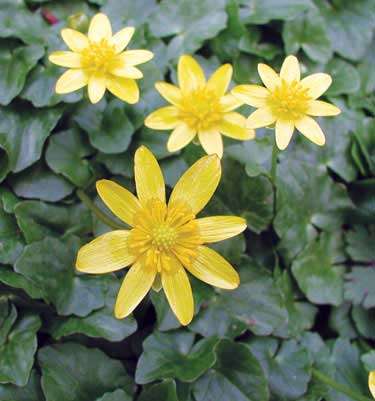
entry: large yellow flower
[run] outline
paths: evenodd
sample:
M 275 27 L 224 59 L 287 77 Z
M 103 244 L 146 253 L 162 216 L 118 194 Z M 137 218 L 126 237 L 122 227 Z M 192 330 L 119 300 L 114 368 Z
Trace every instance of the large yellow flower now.
M 156 83 L 156 88 L 163 97 L 172 104 L 157 110 L 146 118 L 145 125 L 150 128 L 160 130 L 174 129 L 167 143 L 168 150 L 171 152 L 179 150 L 192 141 L 197 134 L 202 146 L 207 154 L 217 154 L 221 159 L 223 152 L 223 144 L 221 134 L 239 140 L 246 140 L 255 138 L 255 132 L 251 129 L 246 129 L 244 116 L 233 111 L 244 103 L 230 94 L 225 94 L 232 78 L 232 68 L 230 64 L 226 64 L 217 69 L 207 82 L 203 70 L 191 56 L 182 55 L 178 63 L 178 80 L 180 88 L 165 82 Z
M 102 98 L 106 89 L 123 101 L 133 104 L 139 101 L 139 90 L 135 80 L 142 78 L 143 74 L 136 66 L 152 59 L 153 53 L 146 50 L 124 50 L 129 43 L 135 31 L 133 27 L 124 28 L 112 36 L 112 30 L 110 22 L 105 14 L 99 13 L 94 16 L 90 23 L 87 37 L 78 31 L 66 28 L 61 31 L 62 38 L 72 51 L 58 51 L 51 54 L 48 58 L 52 63 L 69 68 L 58 80 L 56 84 L 56 93 L 63 94 L 73 92 L 87 85 L 89 98 L 92 103 L 98 103 Z
M 300 80 L 300 68 L 296 56 L 288 56 L 284 61 L 279 75 L 270 67 L 264 64 L 258 64 L 258 72 L 266 87 L 255 85 L 240 85 L 233 88 L 232 94 L 245 103 L 258 109 L 247 118 L 247 127 L 255 129 L 275 124 L 276 144 L 280 150 L 284 150 L 289 144 L 295 128 L 311 141 L 320 146 L 325 145 L 325 137 L 320 127 L 311 116 L 333 116 L 340 113 L 340 109 L 329 103 L 317 100 L 328 88 L 332 81 L 330 75 L 323 73 L 315 73 Z
M 375 371 L 371 371 L 369 375 L 368 382 L 369 388 L 372 395 L 375 400 Z
M 196 214 L 200 212 L 212 196 L 219 182 L 221 174 L 220 160 L 216 155 L 204 156 L 185 172 L 176 185 L 167 204 L 163 175 L 156 159 L 148 149 L 142 146 L 135 153 L 135 179 L 138 198 L 124 188 L 109 180 L 101 180 L 97 182 L 97 190 L 102 199 L 115 215 L 133 228 L 129 230 L 117 230 L 104 234 L 81 248 L 78 254 L 76 265 L 77 269 L 82 272 L 95 274 L 111 272 L 132 265 L 124 280 L 118 295 L 115 307 L 115 317 L 122 318 L 128 316 L 136 307 L 154 284 L 161 283 L 172 310 L 183 325 L 189 324 L 193 317 L 194 309 L 192 292 L 185 268 L 200 280 L 223 289 L 235 289 L 239 283 L 239 276 L 230 264 L 216 252 L 202 244 L 216 242 L 235 236 L 246 229 L 246 221 L 241 217 L 223 216 L 196 218 Z

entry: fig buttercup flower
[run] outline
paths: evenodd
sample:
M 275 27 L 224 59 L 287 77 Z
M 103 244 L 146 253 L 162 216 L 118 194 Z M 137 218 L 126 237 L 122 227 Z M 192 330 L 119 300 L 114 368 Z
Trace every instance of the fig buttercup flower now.
M 115 317 L 122 318 L 128 316 L 136 307 L 152 287 L 157 287 L 160 282 L 173 312 L 183 326 L 189 324 L 194 314 L 193 296 L 189 280 L 185 269 L 202 281 L 222 289 L 235 289 L 239 284 L 239 277 L 235 269 L 221 256 L 215 251 L 202 244 L 217 242 L 237 235 L 246 229 L 246 222 L 242 217 L 222 216 L 195 218 L 209 201 L 217 187 L 221 176 L 221 167 L 219 158 L 215 155 L 206 156 L 200 159 L 186 171 L 175 186 L 167 203 L 163 176 L 159 164 L 151 152 L 142 145 L 135 153 L 135 179 L 138 198 L 124 188 L 110 180 L 99 180 L 96 185 L 99 195 L 113 213 L 131 227 L 131 230 L 116 230 L 102 235 L 80 249 L 77 256 L 76 267 L 80 272 L 97 274 L 116 271 L 132 264 L 126 275 L 119 291 L 115 306 Z
M 369 388 L 372 395 L 375 400 L 375 371 L 371 371 L 369 375 L 368 382 Z
M 192 141 L 197 135 L 202 146 L 207 154 L 216 154 L 221 158 L 223 154 L 223 146 L 222 135 L 239 140 L 249 140 L 255 137 L 254 130 L 245 128 L 245 117 L 238 113 L 233 111 L 244 103 L 232 95 L 226 93 L 232 77 L 233 70 L 231 64 L 225 64 L 216 70 L 207 82 L 202 68 L 191 56 L 183 55 L 179 60 L 177 69 L 178 81 L 180 88 L 165 82 L 158 82 L 154 85 L 158 91 L 171 105 L 158 109 L 146 118 L 145 125 L 150 128 L 158 130 L 173 130 L 168 140 L 167 147 L 170 152 L 180 150 Z
M 48 57 L 52 63 L 69 68 L 57 81 L 55 91 L 59 94 L 66 94 L 77 90 L 87 85 L 89 98 L 92 103 L 98 103 L 104 95 L 106 89 L 122 100 L 131 104 L 137 103 L 139 99 L 139 90 L 135 80 L 142 78 L 143 74 L 136 66 L 153 59 L 153 52 L 146 50 L 124 50 L 128 45 L 135 31 L 134 27 L 126 27 L 112 36 L 111 24 L 107 16 L 102 13 L 98 13 L 92 19 L 90 23 L 87 36 L 73 29 L 66 28 L 61 31 L 62 39 L 72 51 L 60 51 L 54 52 Z
M 275 124 L 276 144 L 280 150 L 284 150 L 288 145 L 292 137 L 295 128 L 307 138 L 314 143 L 321 146 L 325 145 L 325 137 L 319 125 L 311 116 L 335 116 L 341 112 L 339 108 L 327 102 L 317 100 L 328 88 L 332 82 L 331 75 L 324 73 L 315 73 L 300 80 L 300 69 L 298 59 L 294 56 L 287 56 L 283 63 L 279 75 L 270 67 L 264 64 L 258 64 L 258 72 L 265 86 L 253 85 L 240 85 L 233 88 L 232 94 L 240 100 L 249 105 L 258 108 L 247 118 L 247 127 L 255 129 Z

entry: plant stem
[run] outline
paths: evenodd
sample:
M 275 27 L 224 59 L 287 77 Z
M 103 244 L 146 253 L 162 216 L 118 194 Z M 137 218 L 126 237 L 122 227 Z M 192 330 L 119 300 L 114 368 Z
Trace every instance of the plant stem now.
M 113 220 L 98 207 L 93 202 L 86 194 L 83 190 L 79 189 L 76 192 L 77 195 L 84 204 L 104 223 L 110 227 L 114 229 L 123 229 L 126 227 L 118 223 Z
M 276 143 L 276 140 L 274 140 L 272 151 L 272 155 L 271 168 L 270 173 L 271 179 L 274 185 L 276 185 L 277 164 L 278 150 Z
M 313 369 L 312 373 L 314 378 L 318 380 L 323 383 L 324 383 L 343 394 L 344 394 L 356 401 L 372 401 L 371 399 L 365 396 L 361 395 L 350 389 L 344 386 L 327 376 L 315 369 Z

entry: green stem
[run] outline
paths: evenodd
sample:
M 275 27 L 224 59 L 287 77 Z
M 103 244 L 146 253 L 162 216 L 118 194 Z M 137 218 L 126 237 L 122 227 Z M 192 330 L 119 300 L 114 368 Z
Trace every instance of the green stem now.
M 372 401 L 371 399 L 365 396 L 361 395 L 350 389 L 338 383 L 329 377 L 323 374 L 317 370 L 313 368 L 313 377 L 321 382 L 326 384 L 341 393 L 346 395 L 356 401 Z
M 88 197 L 84 191 L 80 189 L 79 188 L 76 192 L 81 201 L 101 220 L 107 225 L 112 228 L 115 229 L 122 229 L 126 228 L 122 225 L 118 223 L 113 220 L 98 207 L 94 204 L 92 200 Z
M 274 185 L 276 184 L 277 165 L 278 149 L 276 143 L 276 139 L 273 144 L 272 153 L 271 169 L 270 172 L 271 179 Z

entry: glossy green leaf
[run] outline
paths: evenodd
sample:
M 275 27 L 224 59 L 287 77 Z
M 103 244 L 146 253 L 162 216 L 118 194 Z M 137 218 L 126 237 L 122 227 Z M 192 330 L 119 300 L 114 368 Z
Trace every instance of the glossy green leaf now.
M 153 385 L 141 393 L 139 401 L 157 401 L 161 400 L 166 401 L 179 401 L 177 397 L 176 388 L 176 383 L 172 380 L 166 380 L 161 383 Z
M 345 284 L 345 299 L 354 303 L 352 304 L 358 305 L 362 304 L 366 309 L 371 308 L 375 306 L 375 289 L 373 285 L 375 278 L 375 270 L 371 266 L 365 267 L 358 267 L 353 268 L 351 272 L 346 276 L 347 280 Z
M 0 205 L 0 263 L 7 264 L 13 264 L 21 253 L 23 249 L 24 243 L 23 239 L 18 230 L 17 224 L 13 216 L 6 213 L 3 210 Z
M 40 384 L 40 378 L 34 369 L 30 375 L 29 379 L 26 385 L 22 387 L 10 384 L 0 384 L 0 401 L 6 401 L 10 400 L 13 401 L 45 401 L 42 390 Z

